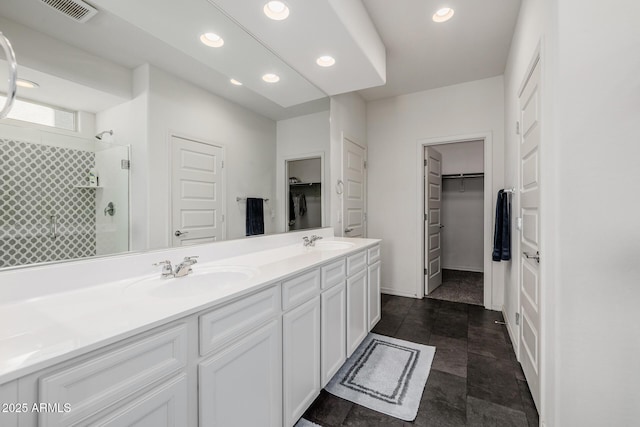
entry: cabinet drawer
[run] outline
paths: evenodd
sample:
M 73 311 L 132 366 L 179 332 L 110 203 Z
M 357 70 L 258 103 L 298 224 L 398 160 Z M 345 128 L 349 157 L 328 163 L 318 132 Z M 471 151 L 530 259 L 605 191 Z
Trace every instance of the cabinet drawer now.
M 204 355 L 215 350 L 219 350 L 222 346 L 244 333 L 258 326 L 280 312 L 280 286 L 275 286 L 221 307 L 200 316 L 199 322 L 200 328 L 200 354 Z
M 313 270 L 291 279 L 284 281 L 282 285 L 282 294 L 283 310 L 286 310 L 306 301 L 312 298 L 320 292 L 320 269 L 315 269 Z
M 355 254 L 347 257 L 347 276 L 352 276 L 352 275 L 361 271 L 366 267 L 367 261 L 367 251 L 362 251 Z
M 378 261 L 380 258 L 380 245 L 377 245 L 373 247 L 368 249 L 368 264 L 371 265 Z
M 187 332 L 186 325 L 182 324 L 142 339 L 136 342 L 95 357 L 51 375 L 42 377 L 39 381 L 39 402 L 61 402 L 70 404 L 72 410 L 68 413 L 44 412 L 39 413 L 39 426 L 43 427 L 73 424 L 139 391 L 160 379 L 181 369 L 186 365 L 187 353 Z
M 321 286 L 323 290 L 327 289 L 341 283 L 343 283 L 346 277 L 346 264 L 345 259 L 341 259 L 337 261 L 322 267 L 321 270 L 321 277 L 322 281 Z

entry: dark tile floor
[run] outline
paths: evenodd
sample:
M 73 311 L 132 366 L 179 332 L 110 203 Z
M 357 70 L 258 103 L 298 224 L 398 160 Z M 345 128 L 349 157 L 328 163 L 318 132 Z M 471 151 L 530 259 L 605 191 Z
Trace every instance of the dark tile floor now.
M 326 427 L 349 426 L 406 426 L 466 426 L 529 427 L 538 426 L 538 416 L 526 382 L 505 327 L 493 322 L 503 320 L 500 312 L 490 311 L 478 306 L 430 299 L 416 299 L 382 295 L 382 318 L 372 332 L 434 346 L 436 353 L 415 422 L 405 422 L 331 395 L 324 390 L 304 415 L 306 419 Z
M 448 301 L 453 302 L 458 302 L 483 306 L 484 304 L 484 292 L 483 273 L 446 269 L 442 269 L 442 284 L 431 293 L 428 298 Z

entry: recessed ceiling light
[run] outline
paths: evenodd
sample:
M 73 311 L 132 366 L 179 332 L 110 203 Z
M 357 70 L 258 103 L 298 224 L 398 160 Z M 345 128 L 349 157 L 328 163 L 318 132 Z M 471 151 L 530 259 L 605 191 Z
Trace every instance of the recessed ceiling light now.
M 289 9 L 286 4 L 280 1 L 275 1 L 270 1 L 266 3 L 263 9 L 265 15 L 271 19 L 276 20 L 282 20 L 286 19 L 289 15 Z
M 205 33 L 200 36 L 200 38 L 201 42 L 206 45 L 215 48 L 220 47 L 224 45 L 224 40 L 218 35 L 214 33 Z
M 447 21 L 452 18 L 454 14 L 454 10 L 450 8 L 446 7 L 440 9 L 434 14 L 432 18 L 434 22 L 438 22 L 439 23 Z
M 263 75 L 262 78 L 265 82 L 272 83 L 277 83 L 280 79 L 281 78 L 277 75 L 272 73 L 270 73 Z
M 230 81 L 233 85 L 240 86 L 241 86 L 244 84 L 239 81 L 233 78 L 231 78 Z
M 39 86 L 39 84 L 35 82 L 29 80 L 23 79 L 17 79 L 16 81 L 16 85 L 20 87 L 27 88 L 38 88 Z
M 328 55 L 326 55 L 319 57 L 316 61 L 316 63 L 320 66 L 325 67 L 329 67 L 334 65 L 336 61 L 333 57 Z

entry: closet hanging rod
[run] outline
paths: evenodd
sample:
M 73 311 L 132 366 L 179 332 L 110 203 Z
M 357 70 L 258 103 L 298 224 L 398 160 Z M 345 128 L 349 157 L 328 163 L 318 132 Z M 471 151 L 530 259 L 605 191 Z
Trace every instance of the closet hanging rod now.
M 239 202 L 246 202 L 247 198 L 245 197 L 236 197 L 236 201 Z M 269 201 L 269 198 L 263 198 L 264 203 Z
M 446 174 L 442 175 L 443 180 L 444 179 L 453 179 L 472 178 L 477 178 L 484 177 L 484 173 L 464 173 L 462 174 Z

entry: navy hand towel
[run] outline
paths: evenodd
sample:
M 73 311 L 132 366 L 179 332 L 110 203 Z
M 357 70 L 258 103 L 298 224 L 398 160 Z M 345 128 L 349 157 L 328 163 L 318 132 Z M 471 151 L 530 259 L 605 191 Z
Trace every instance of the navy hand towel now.
M 262 198 L 247 198 L 246 227 L 246 236 L 264 234 L 264 208 L 263 203 L 264 203 Z
M 507 261 L 511 259 L 510 217 L 510 206 L 508 194 L 501 190 L 499 190 L 497 198 L 494 237 L 494 241 L 492 257 L 493 261 L 499 262 L 503 260 Z

